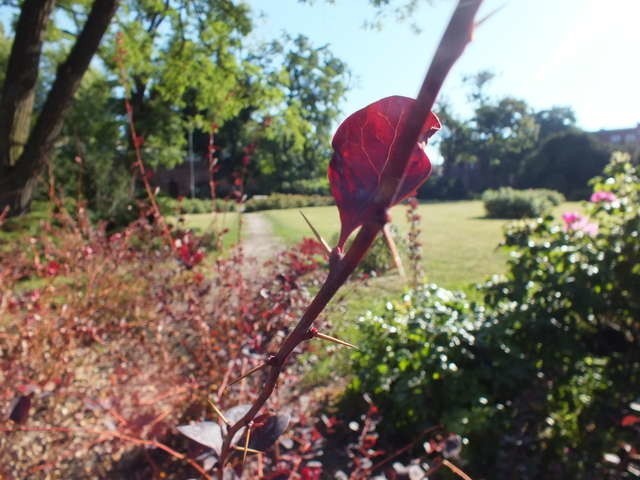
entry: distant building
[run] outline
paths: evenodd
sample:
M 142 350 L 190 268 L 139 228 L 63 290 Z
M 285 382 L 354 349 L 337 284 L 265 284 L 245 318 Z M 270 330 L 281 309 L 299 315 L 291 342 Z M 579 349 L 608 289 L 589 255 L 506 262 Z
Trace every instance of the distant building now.
M 194 155 L 193 160 L 193 164 L 187 160 L 170 169 L 160 168 L 156 171 L 152 179 L 152 183 L 159 188 L 161 192 L 173 197 L 180 197 L 178 196 L 191 197 L 192 184 L 195 197 L 208 197 L 210 194 L 208 165 L 201 155 Z
M 597 139 L 605 143 L 627 150 L 635 151 L 640 150 L 640 123 L 635 127 L 624 129 L 600 130 L 594 133 Z

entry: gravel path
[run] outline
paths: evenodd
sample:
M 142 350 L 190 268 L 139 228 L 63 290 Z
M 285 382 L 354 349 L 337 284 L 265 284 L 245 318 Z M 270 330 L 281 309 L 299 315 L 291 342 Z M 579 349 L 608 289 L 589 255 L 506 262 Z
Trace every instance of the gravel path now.
M 254 258 L 261 264 L 270 258 L 274 257 L 276 253 L 284 247 L 281 241 L 274 235 L 269 221 L 259 212 L 251 212 L 243 215 L 243 221 L 242 242 L 246 255 Z

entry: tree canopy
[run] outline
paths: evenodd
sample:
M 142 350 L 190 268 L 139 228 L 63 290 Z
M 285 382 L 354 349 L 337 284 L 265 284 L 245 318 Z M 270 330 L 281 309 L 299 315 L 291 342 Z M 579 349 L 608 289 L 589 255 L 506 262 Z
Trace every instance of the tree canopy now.
M 124 97 L 129 98 L 138 133 L 142 141 L 145 162 L 154 168 L 170 168 L 183 162 L 187 155 L 188 139 L 193 134 L 197 154 L 204 156 L 210 124 L 218 125 L 216 143 L 224 174 L 231 174 L 241 163 L 243 146 L 260 144 L 251 167 L 252 176 L 260 176 L 262 189 L 285 190 L 295 188 L 296 182 L 324 177 L 333 122 L 338 114 L 340 101 L 348 86 L 349 76 L 346 64 L 334 56 L 327 46 L 316 47 L 305 36 L 276 38 L 265 44 L 258 44 L 252 40 L 253 14 L 246 4 L 227 0 L 128 0 L 121 3 L 86 74 L 78 75 L 78 85 L 65 101 L 75 99 L 60 117 L 68 116 L 54 150 L 49 149 L 21 173 L 21 181 L 36 178 L 50 159 L 54 162 L 58 187 L 75 195 L 78 189 L 92 207 L 110 215 L 134 194 L 130 168 L 134 162 L 133 145 L 127 130 Z M 33 61 L 33 76 L 37 81 L 32 102 L 23 108 L 30 119 L 38 116 L 59 74 L 59 66 L 86 25 L 96 2 L 68 0 L 41 12 L 42 21 L 40 26 L 42 58 Z M 2 36 L 0 40 L 0 62 L 8 62 L 10 39 Z M 21 135 L 26 138 L 32 133 L 29 119 Z M 15 12 L 25 18 L 25 6 Z
M 587 181 L 599 172 L 607 162 L 610 152 L 587 133 L 577 129 L 575 115 L 570 107 L 559 106 L 537 111 L 521 99 L 510 97 L 493 98 L 486 93 L 486 86 L 494 76 L 489 72 L 481 72 L 466 78 L 470 91 L 468 98 L 474 108 L 471 117 L 467 119 L 460 118 L 453 113 L 450 106 L 444 104 L 438 113 L 442 119 L 444 127 L 440 148 L 444 161 L 442 176 L 433 180 L 423 194 L 458 198 L 476 195 L 489 188 L 508 186 L 522 188 L 542 187 L 556 189 L 571 198 L 583 198 L 588 191 Z

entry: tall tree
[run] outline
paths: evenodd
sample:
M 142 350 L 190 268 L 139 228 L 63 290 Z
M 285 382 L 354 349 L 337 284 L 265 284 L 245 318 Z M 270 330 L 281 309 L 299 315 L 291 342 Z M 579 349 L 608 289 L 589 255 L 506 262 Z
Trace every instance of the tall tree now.
M 445 159 L 445 174 L 452 175 L 460 179 L 463 183 L 466 194 L 481 193 L 484 189 L 508 185 L 514 185 L 521 169 L 521 162 L 537 145 L 538 127 L 532 110 L 524 101 L 508 97 L 496 101 L 487 99 L 482 95 L 476 93 L 474 98 L 483 99 L 475 108 L 473 116 L 467 121 L 457 119 L 447 111 L 448 123 L 441 145 L 441 150 Z
M 348 86 L 349 74 L 346 64 L 334 56 L 327 46 L 314 46 L 307 37 L 299 36 L 293 38 L 286 36 L 282 40 L 270 42 L 247 58 L 262 74 L 255 75 L 252 80 L 262 93 L 247 104 L 238 115 L 224 125 L 216 140 L 223 148 L 225 174 L 234 166 L 238 166 L 243 156 L 242 147 L 254 143 L 257 147 L 250 165 L 251 176 L 260 180 L 252 187 L 259 192 L 280 191 L 311 191 L 322 188 L 322 184 L 326 182 L 326 169 L 330 154 L 330 141 L 333 125 L 340 111 L 340 102 Z
M 126 80 L 139 134 L 144 137 L 145 157 L 153 165 L 173 166 L 183 161 L 187 140 L 187 130 L 200 129 L 208 131 L 211 122 L 221 125 L 236 115 L 248 104 L 263 96 L 262 84 L 254 78 L 260 72 L 245 61 L 243 45 L 252 28 L 250 12 L 245 4 L 227 0 L 178 0 L 162 2 L 153 0 L 132 0 L 127 2 L 117 20 L 125 53 Z M 118 68 L 112 61 L 115 45 L 104 60 L 114 72 Z
M 284 97 L 278 108 L 281 113 L 274 116 L 273 124 L 262 143 L 262 152 L 258 151 L 258 158 L 269 182 L 277 189 L 287 191 L 296 190 L 296 184 L 305 179 L 324 178 L 330 154 L 330 142 L 333 124 L 340 111 L 340 102 L 348 87 L 349 73 L 346 64 L 334 56 L 327 46 L 315 47 L 306 36 L 298 36 L 294 38 L 286 38 L 281 47 L 283 55 L 282 65 L 273 73 L 274 82 L 284 91 Z
M 589 180 L 599 174 L 610 159 L 611 151 L 607 146 L 600 143 L 588 133 L 574 130 L 567 131 L 550 136 L 540 144 L 537 149 L 523 160 L 523 171 L 519 183 L 519 187 L 530 188 L 547 188 L 560 191 L 568 198 L 572 200 L 585 200 L 591 191 Z
M 54 80 L 46 96 L 44 103 L 32 128 L 33 109 L 45 31 L 54 6 L 54 0 L 25 0 L 21 7 L 0 99 L 0 211 L 9 206 L 11 215 L 24 212 L 30 204 L 37 176 L 52 154 L 53 145 L 62 128 L 64 117 L 87 69 L 117 9 L 118 0 L 94 0 L 85 22 L 67 57 L 59 66 Z
M 535 119 L 539 126 L 539 140 L 542 141 L 553 135 L 566 132 L 572 129 L 575 129 L 576 119 L 574 111 L 569 107 L 555 106 L 546 110 L 542 110 L 535 113 Z

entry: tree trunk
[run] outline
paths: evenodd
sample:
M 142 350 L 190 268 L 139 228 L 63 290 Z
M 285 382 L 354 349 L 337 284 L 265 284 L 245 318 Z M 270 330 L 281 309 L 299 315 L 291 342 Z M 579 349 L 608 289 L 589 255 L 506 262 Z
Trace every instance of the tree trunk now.
M 17 24 L 0 100 L 0 169 L 13 166 L 21 155 L 29 134 L 44 34 L 55 0 L 25 0 Z
M 15 165 L 4 166 L 0 172 L 0 211 L 8 204 L 13 215 L 22 213 L 29 207 L 37 177 L 44 166 L 50 158 L 55 142 L 62 128 L 64 117 L 71 104 L 74 95 L 80 85 L 82 78 L 99 46 L 101 40 L 113 17 L 118 5 L 118 0 L 95 0 L 83 28 L 67 58 L 58 68 L 55 80 L 47 96 L 46 100 L 22 153 Z

